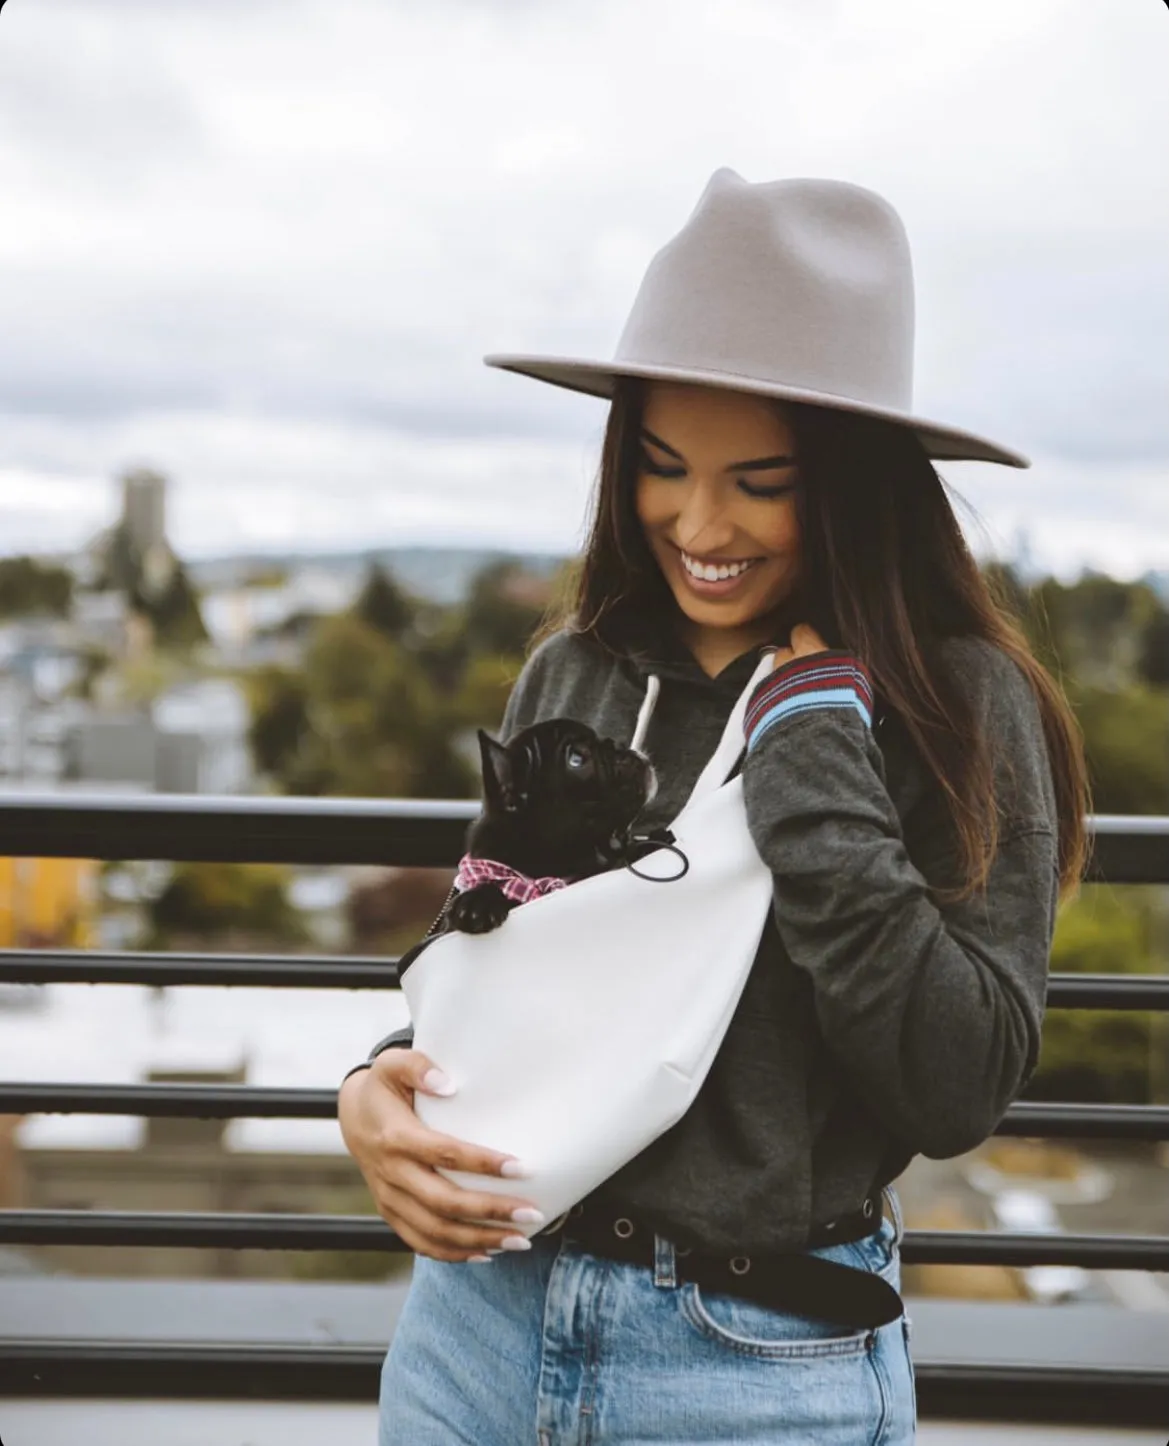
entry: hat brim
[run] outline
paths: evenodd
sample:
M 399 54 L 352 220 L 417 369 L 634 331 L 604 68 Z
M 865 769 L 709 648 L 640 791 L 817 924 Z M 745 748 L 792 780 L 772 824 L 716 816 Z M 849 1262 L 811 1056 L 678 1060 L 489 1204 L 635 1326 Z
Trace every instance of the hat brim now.
M 604 398 L 612 398 L 616 377 L 630 376 L 720 387 L 867 415 L 909 427 L 918 435 L 929 457 L 939 460 L 982 460 L 1019 468 L 1029 468 L 1031 462 L 1026 456 L 976 434 L 893 409 L 832 394 L 760 380 L 722 371 L 701 370 L 655 365 L 514 354 L 490 354 L 483 359 L 487 365 L 537 379 L 556 386 Z

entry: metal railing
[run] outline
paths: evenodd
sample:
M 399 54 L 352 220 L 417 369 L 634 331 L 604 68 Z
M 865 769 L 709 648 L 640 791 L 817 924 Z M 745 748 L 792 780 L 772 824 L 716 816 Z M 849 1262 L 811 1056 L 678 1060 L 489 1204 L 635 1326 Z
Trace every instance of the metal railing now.
M 478 811 L 475 802 L 45 795 L 0 796 L 0 856 L 454 866 L 462 850 L 466 824 Z M 192 1246 L 205 1248 L 390 1251 L 410 1249 L 378 1218 L 352 1216 L 0 1210 L 0 1245 Z M 396 989 L 397 960 L 311 957 L 0 950 L 0 984 L 95 983 L 165 986 Z M 336 1090 L 168 1084 L 121 1085 L 0 1082 L 0 1114 L 56 1113 L 216 1118 L 336 1118 Z M 1169 1400 L 1169 1361 L 1163 1373 L 1071 1370 L 1057 1382 L 1052 1373 L 1008 1373 L 997 1385 L 977 1367 L 918 1372 L 919 1398 L 987 1405 L 983 1386 L 996 1390 L 1018 1419 L 1026 1413 L 1026 1386 L 1053 1403 L 1074 1400 L 1074 1417 L 1152 1424 Z M 1103 1269 L 1169 1271 L 1169 1236 L 1057 1235 L 909 1230 L 901 1243 L 904 1264 L 1069 1265 Z M 1014 1136 L 1169 1141 L 1169 1106 L 1020 1102 L 1012 1105 L 995 1133 Z M 1098 816 L 1089 821 L 1093 847 L 1087 882 L 1169 884 L 1169 818 Z M 1169 1011 L 1169 976 L 1053 975 L 1048 991 L 1048 1008 Z M 230 1372 L 215 1376 L 214 1353 L 181 1351 L 156 1361 L 158 1378 L 208 1386 L 207 1370 L 230 1395 Z M 0 1394 L 48 1368 L 47 1356 L 0 1344 Z M 56 1348 L 51 1375 L 64 1391 L 93 1376 L 93 1347 Z M 299 1361 L 285 1383 L 290 1396 L 302 1393 L 312 1361 Z M 368 1390 L 376 1362 L 366 1360 L 362 1377 Z M 257 1346 L 256 1368 L 274 1364 Z M 327 1375 L 332 1367 L 320 1357 L 316 1365 Z M 157 1391 L 146 1380 L 140 1393 Z

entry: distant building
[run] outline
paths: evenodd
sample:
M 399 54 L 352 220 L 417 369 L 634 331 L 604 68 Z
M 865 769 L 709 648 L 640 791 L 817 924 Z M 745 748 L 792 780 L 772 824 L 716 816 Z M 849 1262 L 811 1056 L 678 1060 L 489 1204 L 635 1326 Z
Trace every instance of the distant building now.
M 221 658 L 237 666 L 257 666 L 268 662 L 296 666 L 315 618 L 344 611 L 352 605 L 360 589 L 362 577 L 355 570 L 333 572 L 319 565 L 294 568 L 285 579 L 273 586 L 237 584 L 214 586 L 201 597 L 202 618 Z
M 122 479 L 122 513 L 121 524 L 132 547 L 139 557 L 145 557 L 154 549 L 166 544 L 165 522 L 166 482 L 162 476 L 149 471 L 140 470 L 126 474 Z
M 141 651 L 141 620 L 131 611 L 124 595 L 114 590 L 98 591 L 77 590 L 74 594 L 71 622 L 74 639 L 78 646 L 101 650 L 118 659 Z
M 178 686 L 156 699 L 150 711 L 93 712 L 69 725 L 62 747 L 62 778 L 72 781 L 136 786 L 159 793 L 237 794 L 248 790 L 252 776 L 251 754 L 247 743 L 248 707 L 240 687 L 228 679 L 205 679 Z
M 190 792 L 222 795 L 245 793 L 251 788 L 254 772 L 248 737 L 251 714 L 245 691 L 237 682 L 227 678 L 203 678 L 174 686 L 154 700 L 152 715 L 162 751 L 156 786 L 160 792 Z

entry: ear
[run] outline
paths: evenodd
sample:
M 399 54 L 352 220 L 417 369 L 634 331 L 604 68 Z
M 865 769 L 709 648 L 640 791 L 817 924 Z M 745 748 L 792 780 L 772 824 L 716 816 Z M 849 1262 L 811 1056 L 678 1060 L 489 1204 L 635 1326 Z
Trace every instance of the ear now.
M 512 760 L 508 749 L 481 729 L 477 729 L 480 749 L 485 800 L 489 808 L 498 811 L 514 811 L 515 781 Z

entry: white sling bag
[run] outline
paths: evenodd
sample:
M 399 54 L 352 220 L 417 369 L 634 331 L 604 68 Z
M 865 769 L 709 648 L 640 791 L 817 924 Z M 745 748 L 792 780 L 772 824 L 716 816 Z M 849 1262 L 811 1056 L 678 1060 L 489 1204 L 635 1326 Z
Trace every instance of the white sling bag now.
M 442 1174 L 464 1187 L 497 1193 L 524 1192 L 550 1221 L 571 1207 L 680 1119 L 694 1100 L 722 1042 L 755 958 L 772 900 L 773 879 L 751 840 L 744 809 L 741 774 L 728 778 L 743 752 L 743 718 L 752 690 L 771 671 L 774 649 L 768 649 L 733 708 L 722 737 L 671 828 L 675 845 L 655 849 L 627 867 L 588 877 L 514 908 L 500 928 L 485 934 L 443 933 L 428 941 L 400 976 L 414 1028 L 413 1047 L 432 1057 L 458 1088 L 449 1098 L 415 1092 L 415 1113 L 429 1128 L 518 1157 L 532 1173 L 522 1181 L 443 1169 Z M 659 679 L 651 675 L 631 746 L 640 747 L 656 699 Z

